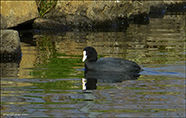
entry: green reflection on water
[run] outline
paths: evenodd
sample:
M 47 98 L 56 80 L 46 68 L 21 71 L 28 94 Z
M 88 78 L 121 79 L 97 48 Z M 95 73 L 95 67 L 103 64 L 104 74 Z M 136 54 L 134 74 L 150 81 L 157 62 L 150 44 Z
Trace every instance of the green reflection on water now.
M 69 78 L 82 78 L 83 76 L 83 71 L 79 71 L 75 68 L 82 68 L 81 62 L 81 60 L 79 56 L 68 56 L 64 54 L 54 53 L 53 51 L 52 58 L 46 59 L 48 61 L 45 61 L 41 64 L 37 64 L 36 68 L 40 68 L 38 69 L 34 69 L 34 70 L 31 74 L 32 76 L 37 77 L 44 79 L 50 79 Z M 72 90 L 81 89 L 82 87 L 81 85 L 77 85 L 77 83 L 81 83 L 79 81 L 75 80 L 66 80 L 62 81 L 49 82 L 41 83 L 34 83 L 35 86 L 37 86 L 37 89 L 45 89 L 45 91 L 32 91 L 30 92 L 39 93 L 61 93 L 61 90 L 60 92 L 56 91 L 51 91 L 51 89 L 66 90 Z
M 81 57 L 78 55 L 71 55 L 69 56 L 65 54 L 59 53 L 57 52 L 55 42 L 51 40 L 53 39 L 53 38 L 49 36 L 42 36 L 37 38 L 37 43 L 38 53 L 37 57 L 36 64 L 35 63 L 36 68 L 39 68 L 38 70 L 31 73 L 32 76 L 43 78 L 58 78 L 77 77 L 81 77 L 79 76 L 83 74 L 75 69 L 76 68 L 82 68 L 82 64 Z M 43 69 L 39 69 L 41 68 L 43 68 Z
M 55 44 L 52 40 L 51 42 L 51 37 L 45 36 L 37 38 L 37 40 L 38 54 L 35 66 L 36 66 L 30 74 L 32 76 L 36 78 L 48 79 L 52 79 L 67 78 L 67 79 L 72 78 L 82 78 L 83 76 L 83 71 L 79 71 L 76 69 L 80 69 L 83 67 L 82 64 L 81 57 L 78 55 L 71 55 L 69 56 L 63 53 L 57 53 L 56 46 L 55 48 Z M 30 92 L 37 93 L 61 93 L 61 91 L 51 91 L 51 89 L 57 90 L 55 89 L 62 90 L 68 90 L 81 89 L 81 85 L 77 85 L 77 83 L 81 83 L 80 82 L 76 80 L 71 81 L 71 80 L 65 80 L 61 81 L 50 82 L 40 83 L 34 83 L 34 85 L 38 87 L 37 88 L 46 90 L 44 91 L 32 91 Z M 64 91 L 62 92 L 63 94 L 64 92 Z
M 34 76 L 42 78 L 60 78 L 77 77 L 83 77 L 83 72 L 76 70 L 76 68 L 82 68 L 81 56 L 68 56 L 64 54 L 54 53 L 53 56 L 53 58 L 47 59 L 47 61 L 46 62 L 42 64 L 38 64 L 37 67 L 41 67 L 45 69 L 43 69 L 37 70 L 32 72 L 31 75 Z M 61 57 L 63 58 L 60 58 Z

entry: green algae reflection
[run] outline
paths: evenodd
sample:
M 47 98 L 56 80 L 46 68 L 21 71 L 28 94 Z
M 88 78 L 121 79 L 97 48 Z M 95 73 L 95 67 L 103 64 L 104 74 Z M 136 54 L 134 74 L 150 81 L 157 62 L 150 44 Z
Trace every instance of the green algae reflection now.
M 33 76 L 41 78 L 68 78 L 83 77 L 83 71 L 78 71 L 83 68 L 83 64 L 82 66 L 80 57 L 73 56 L 65 56 L 67 57 L 68 58 L 59 58 L 57 57 L 61 57 L 66 55 L 63 54 L 60 54 L 56 53 L 54 57 L 50 59 L 48 59 L 42 64 L 38 64 L 37 67 L 39 69 L 35 69 L 32 73 Z

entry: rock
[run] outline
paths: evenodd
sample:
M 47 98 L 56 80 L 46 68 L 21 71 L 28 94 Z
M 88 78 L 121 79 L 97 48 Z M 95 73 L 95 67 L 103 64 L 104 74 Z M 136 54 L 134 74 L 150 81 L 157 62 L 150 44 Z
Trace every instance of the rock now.
M 18 31 L 14 30 L 1 30 L 0 35 L 1 40 L 0 41 L 1 41 L 0 44 L 0 54 L 3 55 L 21 55 L 20 40 L 19 36 Z
M 152 5 L 151 3 L 150 8 L 150 13 L 153 14 L 159 14 L 164 13 L 165 9 L 164 5 L 159 3 L 160 4 L 154 4 Z
M 126 17 L 130 17 L 130 15 L 143 14 L 148 14 L 150 10 L 150 6 L 145 6 L 141 3 L 138 1 L 131 2 L 127 1 L 122 1 L 118 2 L 114 1 L 58 1 L 55 7 L 48 13 L 43 16 L 46 18 L 52 19 L 66 25 L 69 25 L 77 27 L 78 26 L 85 27 L 83 26 L 91 27 L 94 25 L 101 24 L 105 22 L 111 21 L 118 21 L 115 19 L 121 18 L 125 19 Z
M 0 29 L 6 29 L 7 27 L 7 23 L 5 18 L 0 14 L 0 20 L 1 18 L 0 25 Z
M 72 29 L 68 26 L 64 25 L 63 24 L 53 20 L 49 19 L 42 18 L 38 18 L 34 20 L 33 27 L 35 29 L 50 30 L 55 30 L 66 31 Z
M 1 13 L 5 18 L 7 21 L 7 28 L 13 27 L 25 22 L 36 18 L 39 17 L 38 8 L 37 10 L 36 2 L 34 1 L 3 1 L 5 0 L 1 1 Z
M 167 9 L 165 9 L 169 12 L 184 12 L 182 13 L 186 12 L 186 2 L 180 2 L 173 4 L 174 3 L 170 4 L 167 3 L 165 4 Z
M 158 14 L 165 13 L 163 12 L 167 9 L 165 8 L 168 7 L 171 5 L 176 5 L 176 4 L 181 6 L 185 6 L 186 2 L 185 1 L 175 0 L 158 0 L 156 1 L 144 1 L 144 5 L 146 6 L 150 6 L 150 13 L 154 14 Z
M 175 4 L 181 4 L 179 3 L 184 4 L 185 4 L 185 1 L 183 0 L 163 0 L 163 3 L 168 5 Z
M 150 6 L 150 10 L 149 15 L 152 19 L 153 17 L 158 18 L 162 18 L 164 16 L 165 8 L 163 1 L 147 1 L 143 3 L 147 6 Z

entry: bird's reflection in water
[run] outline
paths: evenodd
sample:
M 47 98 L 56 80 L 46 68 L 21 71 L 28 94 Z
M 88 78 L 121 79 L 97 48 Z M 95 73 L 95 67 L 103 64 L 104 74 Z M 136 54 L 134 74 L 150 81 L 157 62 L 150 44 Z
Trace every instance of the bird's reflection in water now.
M 85 84 L 85 80 L 83 79 L 84 84 L 83 85 L 83 89 L 86 90 L 92 90 L 97 89 L 97 82 L 108 83 L 121 83 L 122 81 L 129 80 L 135 80 L 141 75 L 138 73 L 127 73 L 107 72 L 90 71 L 89 71 L 85 71 L 84 76 L 87 80 Z

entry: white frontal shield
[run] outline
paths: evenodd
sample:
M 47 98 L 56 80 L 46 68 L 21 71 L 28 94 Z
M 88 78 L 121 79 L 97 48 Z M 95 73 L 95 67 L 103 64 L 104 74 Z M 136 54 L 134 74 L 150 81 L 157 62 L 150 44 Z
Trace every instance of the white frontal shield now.
M 83 51 L 83 57 L 82 61 L 83 63 L 86 59 L 87 58 L 86 51 Z

